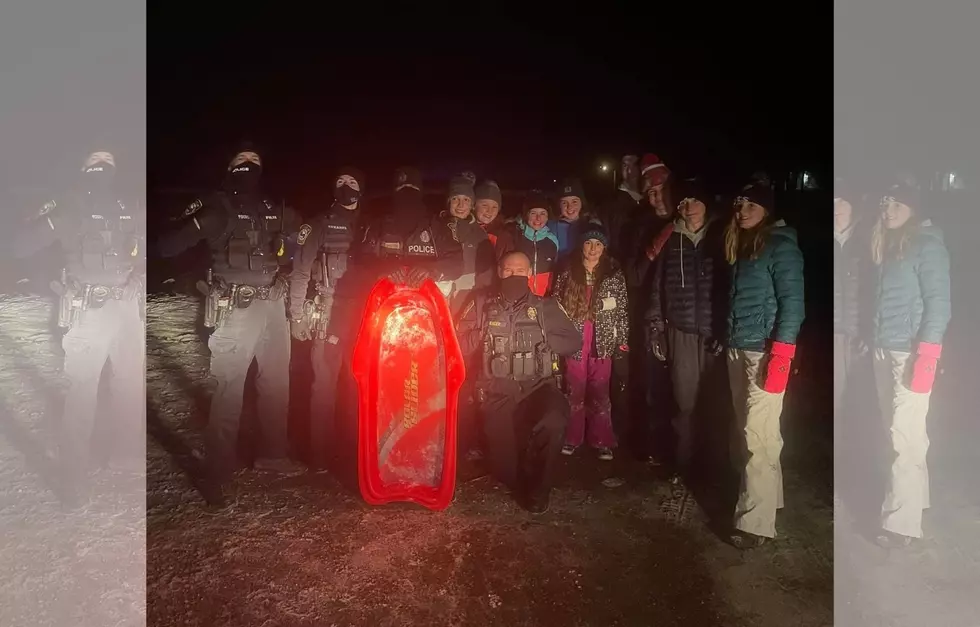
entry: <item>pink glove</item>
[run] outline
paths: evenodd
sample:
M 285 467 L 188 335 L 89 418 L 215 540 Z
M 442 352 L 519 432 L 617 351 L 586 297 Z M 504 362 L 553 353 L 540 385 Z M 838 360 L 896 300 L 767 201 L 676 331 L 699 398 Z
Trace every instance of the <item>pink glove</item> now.
M 791 362 L 795 355 L 796 345 L 779 342 L 774 342 L 769 352 L 769 357 L 763 382 L 763 389 L 767 392 L 775 394 L 785 392 L 791 370 Z
M 919 343 L 913 366 L 909 388 L 914 393 L 927 393 L 931 391 L 936 377 L 938 362 L 943 348 L 939 344 Z

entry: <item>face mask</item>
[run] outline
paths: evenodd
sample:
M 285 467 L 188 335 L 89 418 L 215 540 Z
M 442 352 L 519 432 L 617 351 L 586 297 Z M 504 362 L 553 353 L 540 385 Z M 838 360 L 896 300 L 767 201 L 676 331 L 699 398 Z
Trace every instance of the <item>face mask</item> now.
M 84 185 L 87 191 L 95 192 L 108 190 L 111 186 L 114 175 L 114 167 L 110 164 L 103 162 L 98 162 L 90 166 L 85 169 L 83 179 Z
M 360 195 L 359 191 L 353 189 L 350 185 L 345 184 L 334 188 L 334 198 L 341 206 L 349 206 L 358 202 Z
M 261 174 L 261 167 L 251 162 L 245 162 L 233 167 L 229 173 L 229 179 L 231 187 L 236 191 L 246 192 L 255 190 L 258 186 Z
M 530 288 L 527 276 L 512 275 L 501 280 L 501 294 L 506 301 L 516 302 L 529 293 Z

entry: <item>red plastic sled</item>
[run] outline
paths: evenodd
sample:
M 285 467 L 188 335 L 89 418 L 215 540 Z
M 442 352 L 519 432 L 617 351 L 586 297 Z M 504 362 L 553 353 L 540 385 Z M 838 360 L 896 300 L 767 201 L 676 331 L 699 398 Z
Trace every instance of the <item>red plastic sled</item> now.
M 374 506 L 402 500 L 414 502 L 432 510 L 443 510 L 451 504 L 455 486 L 458 395 L 465 377 L 465 366 L 448 305 L 434 282 L 427 279 L 418 290 L 394 283 L 384 277 L 374 287 L 368 299 L 355 346 L 352 367 L 358 386 L 358 480 L 363 499 Z

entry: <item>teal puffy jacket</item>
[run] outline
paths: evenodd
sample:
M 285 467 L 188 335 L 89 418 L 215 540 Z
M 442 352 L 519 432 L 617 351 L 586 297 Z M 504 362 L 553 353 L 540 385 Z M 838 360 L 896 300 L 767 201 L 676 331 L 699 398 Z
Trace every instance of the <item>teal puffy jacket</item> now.
M 756 259 L 739 259 L 733 267 L 728 318 L 728 347 L 750 351 L 765 352 L 770 340 L 794 345 L 805 315 L 804 296 L 803 255 L 798 245 L 796 231 L 781 220 L 774 223 L 766 243 Z
M 873 326 L 875 348 L 911 353 L 918 342 L 941 344 L 951 316 L 950 283 L 950 261 L 941 230 L 926 219 L 919 227 L 902 259 L 886 259 L 878 268 L 878 278 Z

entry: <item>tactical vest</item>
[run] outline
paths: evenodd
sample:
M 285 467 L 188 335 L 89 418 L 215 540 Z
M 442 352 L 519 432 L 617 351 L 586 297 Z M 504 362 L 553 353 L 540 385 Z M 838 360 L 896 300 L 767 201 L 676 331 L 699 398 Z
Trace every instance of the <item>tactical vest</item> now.
M 212 251 L 215 271 L 230 281 L 238 282 L 254 281 L 260 286 L 268 283 L 285 261 L 285 244 L 283 236 L 282 216 L 276 213 L 271 203 L 267 200 L 236 204 L 227 194 L 220 194 L 220 202 L 229 219 L 223 245 Z
M 377 242 L 372 242 L 382 257 L 415 258 L 437 258 L 439 254 L 429 222 L 415 228 L 407 236 L 397 233 L 387 219 L 382 225 L 381 232 L 377 236 Z
M 499 298 L 488 302 L 484 318 L 487 322 L 488 326 L 483 354 L 484 358 L 483 368 L 485 377 L 489 379 L 508 379 L 516 381 L 531 381 L 553 376 L 553 358 L 550 351 L 545 350 L 545 336 L 538 317 L 539 299 L 530 298 L 519 309 L 508 309 Z
M 319 226 L 322 230 L 319 255 L 325 255 L 327 278 L 326 287 L 331 290 L 347 271 L 348 261 L 350 250 L 355 237 L 355 221 L 353 217 L 335 213 L 331 213 L 321 218 Z M 323 284 L 319 263 L 313 269 L 313 278 Z M 336 211 L 347 211 L 345 208 Z
M 67 273 L 84 284 L 110 286 L 118 286 L 126 283 L 134 269 L 140 268 L 145 260 L 143 223 L 142 216 L 136 215 L 119 200 L 100 206 L 80 206 L 78 217 L 80 222 L 74 246 L 66 246 Z

